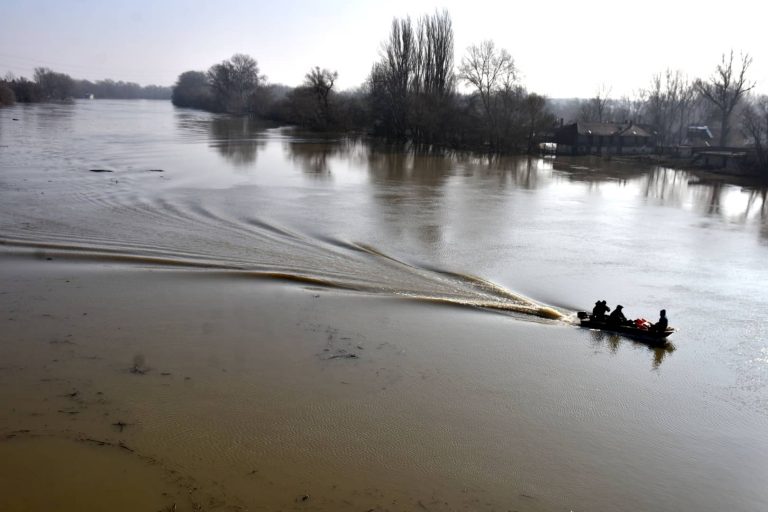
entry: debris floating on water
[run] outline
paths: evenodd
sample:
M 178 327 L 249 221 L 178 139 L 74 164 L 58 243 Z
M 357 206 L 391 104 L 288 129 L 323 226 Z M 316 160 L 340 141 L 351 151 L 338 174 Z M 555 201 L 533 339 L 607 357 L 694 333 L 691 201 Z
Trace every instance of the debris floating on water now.
M 342 354 L 338 354 L 328 357 L 329 361 L 331 359 L 354 359 L 358 358 L 358 355 L 353 353 L 344 353 Z

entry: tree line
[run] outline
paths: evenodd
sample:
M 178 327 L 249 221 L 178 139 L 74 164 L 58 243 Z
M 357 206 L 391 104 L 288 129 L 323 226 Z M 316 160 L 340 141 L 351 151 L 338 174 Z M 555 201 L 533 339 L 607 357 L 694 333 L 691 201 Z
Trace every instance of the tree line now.
M 711 77 L 690 79 L 680 70 L 665 70 L 655 75 L 631 97 L 611 98 L 609 86 L 601 86 L 591 99 L 552 100 L 528 90 L 522 82 L 512 54 L 489 40 L 470 46 L 456 63 L 452 20 L 445 10 L 413 20 L 409 17 L 394 19 L 366 81 L 354 90 L 337 91 L 338 72 L 317 66 L 308 71 L 302 84 L 293 88 L 269 83 L 252 56 L 238 54 L 204 71 L 182 72 L 173 88 L 172 100 L 175 105 L 225 113 L 255 115 L 275 122 L 319 130 L 361 130 L 390 140 L 422 145 L 440 145 L 458 148 L 483 148 L 493 152 L 529 152 L 564 122 L 632 122 L 649 127 L 660 147 L 687 143 L 689 125 L 708 125 L 715 139 L 711 143 L 722 146 L 747 144 L 755 147 L 762 166 L 768 167 L 768 98 L 751 95 L 755 84 L 747 78 L 752 59 L 747 55 L 724 54 Z
M 17 102 L 28 103 L 48 101 L 62 101 L 74 98 L 86 98 L 91 96 L 102 99 L 149 99 L 168 100 L 171 96 L 171 87 L 152 85 L 144 86 L 131 82 L 115 81 L 107 79 L 94 82 L 82 79 L 74 79 L 67 74 L 54 71 L 45 67 L 37 67 L 34 71 L 32 80 L 22 77 L 17 77 L 10 73 L 0 80 L 0 105 L 11 105 Z
M 554 120 L 544 97 L 528 91 L 520 82 L 513 58 L 507 50 L 497 48 L 491 40 L 473 46 L 457 66 L 455 60 L 453 22 L 446 10 L 413 20 L 409 17 L 393 20 L 389 32 L 365 82 L 354 90 L 339 91 L 336 86 L 338 72 L 318 66 L 309 69 L 302 84 L 294 88 L 269 83 L 252 56 L 238 54 L 204 71 L 187 71 L 181 74 L 173 88 L 172 101 L 177 106 L 199 108 L 215 112 L 256 115 L 281 124 L 290 124 L 316 130 L 352 130 L 365 131 L 390 140 L 422 145 L 440 145 L 454 147 L 484 147 L 494 151 L 524 151 L 532 149 L 537 134 L 553 126 Z M 472 92 L 460 91 L 461 84 L 471 88 Z
M 610 98 L 610 87 L 601 86 L 592 98 L 584 100 L 578 99 L 559 101 L 555 109 L 560 118 L 586 122 L 625 122 L 630 120 L 646 126 L 655 134 L 656 142 L 660 148 L 692 143 L 688 129 L 692 126 L 706 126 L 712 134 L 712 145 L 724 148 L 745 147 L 754 149 L 758 166 L 768 174 L 768 96 L 753 94 L 756 83 L 748 77 L 752 59 L 748 54 L 737 55 L 732 51 L 722 54 L 713 72 L 708 78 L 689 78 L 682 71 L 668 69 L 653 75 L 648 85 L 640 89 L 632 97 Z
M 714 74 L 707 79 L 690 79 L 682 71 L 669 69 L 653 75 L 648 86 L 640 88 L 632 97 L 625 96 L 619 99 L 610 98 L 610 88 L 604 85 L 598 88 L 594 96 L 585 100 L 576 99 L 559 103 L 559 107 L 565 118 L 586 122 L 619 122 L 632 120 L 653 127 L 659 146 L 685 143 L 687 126 L 694 124 L 708 125 L 716 135 L 715 143 L 721 146 L 739 143 L 740 131 L 734 128 L 734 119 L 737 125 L 743 111 L 757 99 L 748 95 L 756 83 L 748 81 L 747 73 L 752 62 L 750 55 L 742 55 L 738 58 L 732 53 L 723 54 Z
M 393 19 L 387 35 L 364 83 L 352 90 L 338 91 L 338 72 L 318 66 L 309 69 L 299 87 L 270 84 L 253 57 L 238 53 L 204 71 L 185 71 L 170 88 L 122 82 L 77 80 L 46 68 L 36 68 L 33 80 L 8 76 L 0 82 L 0 104 L 54 100 L 76 97 L 171 99 L 174 105 L 237 115 L 247 115 L 315 130 L 362 131 L 393 141 L 458 148 L 484 149 L 493 152 L 531 152 L 564 122 L 632 122 L 643 125 L 653 133 L 659 148 L 689 143 L 689 126 L 709 126 L 714 137 L 713 146 L 753 146 L 760 165 L 768 171 L 768 97 L 751 94 L 756 84 L 748 78 L 752 57 L 725 52 L 709 78 L 688 78 L 682 71 L 667 69 L 652 76 L 648 84 L 631 96 L 612 98 L 610 86 L 600 86 L 593 97 L 585 99 L 550 99 L 526 89 L 511 53 L 489 39 L 470 46 L 456 62 L 452 19 L 445 9 L 413 20 L 409 17 Z

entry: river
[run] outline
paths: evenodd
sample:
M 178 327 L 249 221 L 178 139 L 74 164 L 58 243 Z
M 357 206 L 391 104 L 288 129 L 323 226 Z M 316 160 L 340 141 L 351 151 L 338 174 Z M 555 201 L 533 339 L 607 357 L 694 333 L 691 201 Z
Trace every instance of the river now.
M 375 412 L 330 408 L 326 423 L 312 425 L 327 435 L 342 424 L 368 429 L 375 414 L 391 414 L 386 433 L 366 435 L 366 464 L 347 466 L 347 454 L 331 440 L 327 453 L 323 447 L 309 446 L 314 471 L 358 472 L 363 480 L 387 474 L 388 490 L 407 487 L 406 479 L 442 486 L 480 488 L 484 505 L 454 497 L 440 502 L 403 490 L 415 509 L 498 509 L 514 502 L 520 510 L 603 509 L 758 510 L 768 506 L 768 205 L 765 190 L 702 179 L 693 173 L 616 159 L 493 157 L 445 151 L 408 151 L 353 137 L 318 135 L 175 107 L 163 101 L 75 101 L 73 104 L 21 105 L 0 110 L 0 245 L 7 270 L 3 290 L 23 297 L 25 291 L 10 284 L 15 264 L 19 269 L 50 257 L 70 265 L 162 272 L 238 276 L 237 294 L 252 286 L 321 290 L 337 297 L 338 308 L 324 311 L 339 326 L 359 325 L 386 343 L 389 330 L 424 340 L 422 355 L 410 355 L 421 366 L 443 350 L 462 354 L 438 369 L 444 380 L 424 390 L 404 366 L 390 384 L 414 388 L 393 402 L 375 399 Z M 598 298 L 624 305 L 626 316 L 656 320 L 663 307 L 677 330 L 667 351 L 573 326 L 575 311 L 589 309 Z M 446 415 L 415 423 L 411 416 L 433 400 Z M 381 307 L 395 326 L 364 327 Z M 276 392 L 288 400 L 314 386 L 290 384 Z M 0 429 L 19 425 L 12 415 L 0 416 Z M 181 458 L 198 434 L 179 441 Z M 211 435 L 247 439 L 255 434 L 225 432 Z M 277 426 L 293 413 L 272 410 Z M 162 446 L 146 441 L 146 451 L 162 455 Z M 441 387 L 452 390 L 455 400 L 440 399 Z M 288 300 L 283 309 L 298 308 L 304 298 Z M 517 478 L 522 484 L 511 494 L 504 487 Z M 397 347 L 421 353 L 400 338 Z M 442 321 L 465 334 L 452 336 Z M 417 432 L 403 441 L 403 429 Z M 414 452 L 424 465 L 414 468 Z

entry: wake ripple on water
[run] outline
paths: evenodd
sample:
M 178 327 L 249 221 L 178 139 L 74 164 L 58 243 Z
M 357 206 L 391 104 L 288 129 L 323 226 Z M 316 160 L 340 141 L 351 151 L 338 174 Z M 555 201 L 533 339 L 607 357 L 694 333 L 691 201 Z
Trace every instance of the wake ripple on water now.
M 107 193 L 80 189 L 61 204 L 59 215 L 47 211 L 0 208 L 0 217 L 7 220 L 0 225 L 0 243 L 6 251 L 33 255 L 42 251 L 63 257 L 164 267 L 216 270 L 249 277 L 281 279 L 361 292 L 394 296 L 415 300 L 480 308 L 540 318 L 557 319 L 563 316 L 560 312 L 478 277 L 408 264 L 374 247 L 327 236 L 315 236 L 295 231 L 263 219 L 229 214 L 223 209 L 203 204 L 201 200 L 187 196 L 179 199 L 141 197 L 123 189 Z
M 372 261 L 372 267 L 387 267 L 389 274 L 378 283 L 369 278 L 360 278 L 347 272 L 326 270 L 313 275 L 308 269 L 292 268 L 279 269 L 260 264 L 255 261 L 217 260 L 209 255 L 165 252 L 161 250 L 138 247 L 115 248 L 107 244 L 101 246 L 32 241 L 19 238 L 2 238 L 0 244 L 12 252 L 32 254 L 42 251 L 47 254 L 78 259 L 180 268 L 218 270 L 247 277 L 277 279 L 334 288 L 378 294 L 386 294 L 414 300 L 495 310 L 557 320 L 563 316 L 560 312 L 474 276 L 420 269 L 361 247 L 362 252 L 385 261 Z

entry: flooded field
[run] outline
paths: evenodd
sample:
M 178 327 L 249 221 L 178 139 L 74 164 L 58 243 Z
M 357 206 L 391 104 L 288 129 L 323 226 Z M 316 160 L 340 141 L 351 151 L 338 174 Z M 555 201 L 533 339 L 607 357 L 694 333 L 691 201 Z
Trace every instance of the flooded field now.
M 140 101 L 83 101 L 68 105 L 21 106 L 0 110 L 0 483 L 0 509 L 119 510 L 201 510 L 759 510 L 768 506 L 768 288 L 768 207 L 764 190 L 704 181 L 689 173 L 619 160 L 496 158 L 450 153 L 408 151 L 345 138 L 324 137 Z M 678 331 L 666 351 L 574 327 L 575 311 L 590 308 L 597 298 L 624 305 L 627 316 L 655 319 L 663 306 Z

